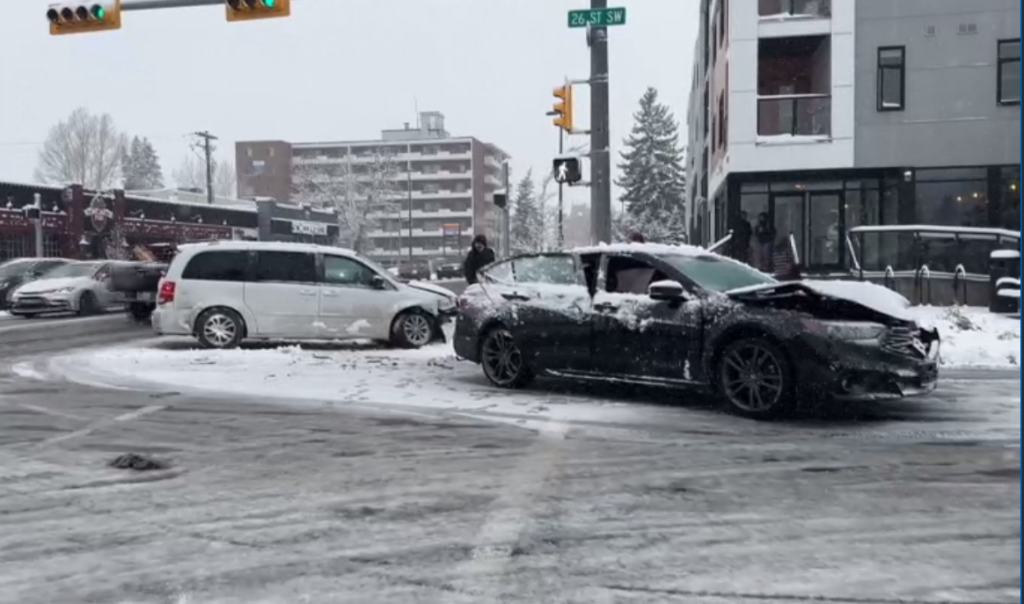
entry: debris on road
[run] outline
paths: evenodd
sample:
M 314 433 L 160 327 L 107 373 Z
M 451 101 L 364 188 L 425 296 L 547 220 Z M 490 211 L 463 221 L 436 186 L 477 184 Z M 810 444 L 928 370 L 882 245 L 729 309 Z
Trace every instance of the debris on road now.
M 109 466 L 116 469 L 124 469 L 136 471 L 150 471 L 166 469 L 168 465 L 161 461 L 145 456 L 132 453 L 128 453 L 119 456 L 110 462 Z

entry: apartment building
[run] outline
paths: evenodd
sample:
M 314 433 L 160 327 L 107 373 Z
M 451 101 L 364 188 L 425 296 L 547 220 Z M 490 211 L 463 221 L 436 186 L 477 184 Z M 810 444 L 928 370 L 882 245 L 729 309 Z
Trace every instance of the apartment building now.
M 753 224 L 762 213 L 780 236 L 792 235 L 805 266 L 813 272 L 847 268 L 851 253 L 844 234 L 857 225 L 928 225 L 1020 228 L 1020 3 L 1013 0 L 701 0 L 701 30 L 695 56 L 689 113 L 691 240 L 707 243 L 720 239 L 742 220 Z
M 369 168 L 383 156 L 394 164 L 390 174 L 388 212 L 371 212 L 372 226 L 365 235 L 361 251 L 389 265 L 402 260 L 452 260 L 463 256 L 474 234 L 485 234 L 497 250 L 502 244 L 503 211 L 493 205 L 494 193 L 504 188 L 509 156 L 498 147 L 473 137 L 453 137 L 445 130 L 444 117 L 440 112 L 422 112 L 417 126 L 383 131 L 379 140 L 359 141 L 291 143 L 282 141 L 244 141 L 236 143 L 236 165 L 240 197 L 260 197 L 286 201 L 296 195 L 297 174 L 321 170 L 335 173 L 342 166 L 360 178 L 370 178 Z

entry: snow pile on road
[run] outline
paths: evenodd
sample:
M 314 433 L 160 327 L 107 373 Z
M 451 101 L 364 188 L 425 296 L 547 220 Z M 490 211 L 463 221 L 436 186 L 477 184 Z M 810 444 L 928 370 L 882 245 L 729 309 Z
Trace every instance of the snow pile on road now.
M 909 309 L 911 315 L 920 325 L 937 328 L 942 340 L 941 361 L 944 366 L 971 367 L 1015 367 L 1019 365 L 1021 348 L 1020 320 L 991 313 L 986 308 L 957 306 L 951 307 L 916 306 Z
M 112 348 L 57 359 L 56 368 L 73 379 L 77 376 L 102 383 L 130 386 L 142 383 L 157 384 L 180 391 L 195 390 L 259 397 L 315 400 L 330 403 L 381 405 L 505 416 L 535 420 L 575 421 L 634 419 L 639 407 L 576 395 L 543 391 L 504 391 L 489 385 L 478 365 L 456 359 L 450 344 L 431 345 L 418 350 L 396 350 L 361 342 L 332 345 L 260 347 L 231 350 L 198 350 L 179 345 L 168 348 Z

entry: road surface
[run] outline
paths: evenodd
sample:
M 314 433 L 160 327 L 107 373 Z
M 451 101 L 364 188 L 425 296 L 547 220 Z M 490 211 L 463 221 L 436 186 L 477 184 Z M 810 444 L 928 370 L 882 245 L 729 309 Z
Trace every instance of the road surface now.
M 74 347 L 150 336 L 119 316 L 63 323 L 40 333 L 0 329 L 0 603 L 290 603 L 301 602 L 574 603 L 649 602 L 790 604 L 811 601 L 892 604 L 1017 602 L 1020 598 L 1020 437 L 981 440 L 964 418 L 961 432 L 949 432 L 948 421 L 962 398 L 1019 392 L 1019 380 L 1003 373 L 982 381 L 949 383 L 930 402 L 902 404 L 861 417 L 806 424 L 760 424 L 689 406 L 665 406 L 655 421 L 632 425 L 535 425 L 530 429 L 474 418 L 362 406 L 334 408 L 308 401 L 246 400 L 163 391 L 112 390 L 85 386 L 31 373 L 47 357 Z M 137 472 L 107 468 L 108 461 L 130 451 L 166 462 L 164 470 Z M 912 416 L 913 431 L 900 428 Z M 929 432 L 929 421 L 945 429 Z

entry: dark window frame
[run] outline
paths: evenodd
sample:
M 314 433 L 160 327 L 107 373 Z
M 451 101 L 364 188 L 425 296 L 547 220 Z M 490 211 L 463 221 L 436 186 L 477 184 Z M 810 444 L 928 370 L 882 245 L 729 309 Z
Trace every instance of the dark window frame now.
M 277 284 L 300 284 L 319 285 L 318 275 L 319 275 L 317 256 L 315 252 L 266 249 L 268 250 L 256 250 L 252 259 L 252 266 L 250 278 L 247 282 L 254 283 Z M 290 276 L 294 273 L 289 273 L 289 277 L 285 279 L 267 279 L 263 278 L 259 275 L 261 258 L 266 254 L 283 254 L 307 256 L 312 260 L 312 270 L 310 279 L 297 279 Z
M 1016 100 L 1003 100 L 1003 72 L 1004 66 L 1016 63 L 1014 68 L 1019 74 L 1020 70 L 1020 48 L 1021 38 L 1013 39 L 1001 39 L 997 41 L 997 95 L 996 99 L 999 106 L 1020 106 L 1020 92 L 1018 89 Z M 1001 52 L 1004 45 L 1010 44 L 1017 44 L 1018 48 L 1017 58 L 1003 58 Z
M 180 278 L 184 281 L 208 281 L 226 283 L 243 283 L 249 280 L 251 259 L 248 250 L 207 250 L 198 253 L 191 257 L 186 265 L 183 269 Z M 197 262 L 203 262 L 203 256 L 227 255 L 227 254 L 240 256 L 244 260 L 243 271 L 240 279 L 227 280 L 223 279 L 211 279 L 204 276 L 195 277 L 195 272 L 190 272 L 190 269 L 194 269 L 202 274 Z
M 900 45 L 898 46 L 884 46 L 878 47 L 876 57 L 876 67 L 877 71 L 876 82 L 876 97 L 877 111 L 881 112 L 904 111 L 907 105 L 906 92 L 906 45 Z M 899 87 L 900 97 L 900 103 L 898 107 L 885 106 L 883 90 L 884 75 L 887 70 L 898 70 L 900 77 Z M 898 67 L 882 65 L 882 54 L 888 51 L 900 51 L 900 63 Z

